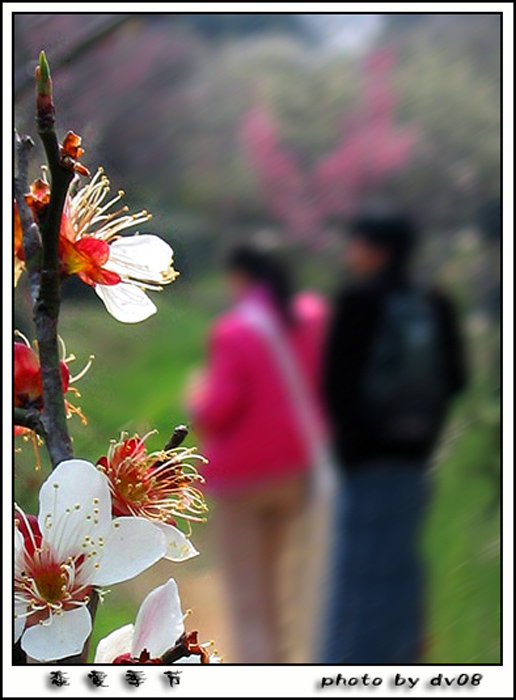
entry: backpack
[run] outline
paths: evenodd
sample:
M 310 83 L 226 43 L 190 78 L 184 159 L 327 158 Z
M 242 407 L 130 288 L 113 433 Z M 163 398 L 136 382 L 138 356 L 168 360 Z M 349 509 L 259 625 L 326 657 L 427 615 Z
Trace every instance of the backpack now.
M 384 305 L 364 370 L 359 402 L 363 420 L 367 422 L 379 439 L 410 444 L 433 439 L 439 427 L 448 396 L 445 367 L 445 359 L 441 341 L 440 326 L 435 306 L 422 290 L 392 291 L 384 301 Z

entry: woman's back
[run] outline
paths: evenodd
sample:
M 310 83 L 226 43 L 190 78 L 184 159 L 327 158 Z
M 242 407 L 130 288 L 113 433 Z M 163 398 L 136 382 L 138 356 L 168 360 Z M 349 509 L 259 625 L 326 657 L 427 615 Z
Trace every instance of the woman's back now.
M 297 296 L 291 305 L 293 318 L 290 325 L 282 324 L 274 305 L 266 294 L 255 290 L 244 301 L 217 319 L 210 337 L 208 374 L 206 390 L 193 410 L 194 427 L 199 431 L 203 444 L 202 450 L 210 462 L 204 470 L 209 490 L 215 493 L 232 494 L 310 469 L 310 456 L 307 442 L 300 425 L 287 380 L 269 343 L 246 319 L 245 305 L 250 299 L 284 328 L 284 337 L 307 387 L 315 419 L 322 425 L 322 412 L 318 396 L 319 376 L 326 321 L 326 304 L 316 294 L 304 293 Z

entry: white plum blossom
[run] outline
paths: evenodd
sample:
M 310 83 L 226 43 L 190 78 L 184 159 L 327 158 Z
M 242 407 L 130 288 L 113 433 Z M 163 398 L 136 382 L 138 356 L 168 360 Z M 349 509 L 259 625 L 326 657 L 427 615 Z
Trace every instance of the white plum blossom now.
M 64 207 L 60 235 L 60 258 L 64 274 L 77 274 L 83 282 L 93 287 L 111 315 L 122 323 L 137 323 L 146 319 L 157 311 L 156 307 L 146 294 L 146 290 L 161 291 L 162 286 L 175 280 L 178 275 L 173 266 L 173 251 L 170 245 L 157 235 L 150 233 L 139 233 L 129 236 L 122 236 L 120 232 L 149 220 L 152 216 L 145 210 L 128 215 L 126 206 L 112 212 L 112 207 L 120 200 L 124 193 L 120 190 L 116 196 L 107 202 L 105 200 L 110 190 L 109 181 L 100 167 L 90 182 L 82 187 L 78 187 L 78 180 L 74 182 Z
M 185 534 L 175 526 L 175 517 L 201 521 L 207 509 L 203 494 L 194 486 L 198 482 L 202 483 L 203 479 L 189 461 L 195 460 L 205 463 L 206 459 L 195 453 L 195 448 L 177 448 L 147 452 L 145 441 L 154 431 L 141 438 L 137 435 L 129 437 L 123 432 L 119 441 L 112 441 L 105 456 L 100 457 L 97 461 L 97 466 L 107 477 L 111 492 L 114 515 L 138 515 L 151 520 L 165 535 L 167 546 L 166 558 L 175 562 L 185 561 L 199 554 Z
M 92 629 L 91 616 L 87 606 L 93 589 L 127 580 L 139 574 L 164 556 L 166 549 L 164 534 L 148 520 L 138 517 L 123 517 L 112 519 L 112 503 L 107 479 L 94 465 L 84 460 L 72 459 L 61 462 L 42 485 L 39 495 L 39 512 L 37 520 L 16 507 L 14 580 L 15 603 L 15 642 L 21 638 L 21 647 L 29 657 L 37 661 L 48 662 L 80 653 Z
M 209 653 L 209 649 L 214 643 L 198 645 L 196 632 L 185 634 L 184 619 L 176 582 L 171 578 L 164 584 L 150 592 L 140 606 L 134 625 L 128 624 L 114 631 L 98 643 L 94 663 L 133 663 L 169 663 L 165 660 L 162 660 L 163 655 L 173 649 L 177 650 L 176 659 L 170 663 L 221 663 L 221 659 L 217 652 Z
M 109 257 L 105 266 L 108 270 L 117 273 L 123 281 L 115 285 L 96 285 L 95 290 L 110 314 L 119 321 L 126 323 L 136 323 L 146 319 L 157 311 L 155 304 L 145 293 L 145 289 L 160 291 L 162 285 L 174 280 L 178 273 L 172 269 L 173 251 L 169 244 L 154 234 L 141 234 L 115 239 L 109 246 Z

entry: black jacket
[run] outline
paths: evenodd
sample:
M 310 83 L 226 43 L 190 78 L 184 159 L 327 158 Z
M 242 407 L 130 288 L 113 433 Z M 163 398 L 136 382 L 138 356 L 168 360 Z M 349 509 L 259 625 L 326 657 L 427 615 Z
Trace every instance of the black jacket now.
M 417 443 L 389 442 L 379 439 L 372 427 L 358 415 L 357 408 L 361 382 L 368 355 L 382 311 L 382 304 L 390 291 L 409 286 L 404 276 L 385 273 L 368 282 L 344 288 L 335 299 L 326 352 L 324 375 L 324 393 L 333 430 L 335 448 L 340 462 L 348 470 L 358 469 L 362 463 L 380 459 L 407 460 L 424 465 L 431 453 L 438 438 L 438 431 L 432 439 Z M 433 289 L 429 294 L 436 308 L 441 326 L 442 339 L 446 360 L 447 383 L 450 398 L 466 385 L 465 360 L 455 310 L 447 297 Z

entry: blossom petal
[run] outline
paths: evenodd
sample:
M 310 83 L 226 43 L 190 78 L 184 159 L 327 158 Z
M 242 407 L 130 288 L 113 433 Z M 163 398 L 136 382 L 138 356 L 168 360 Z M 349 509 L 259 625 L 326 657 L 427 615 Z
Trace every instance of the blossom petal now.
M 105 536 L 111 529 L 111 498 L 107 479 L 94 465 L 84 460 L 72 459 L 61 462 L 42 485 L 39 496 L 40 506 L 38 517 L 38 523 L 44 539 L 54 547 L 61 560 L 80 551 L 86 535 Z
M 137 235 L 121 237 L 110 244 L 110 253 L 107 268 L 121 275 L 128 275 L 132 278 L 146 282 L 154 282 L 159 284 L 169 280 L 173 256 L 173 251 L 169 244 L 158 236 L 150 234 Z
M 25 628 L 26 620 L 25 614 L 28 608 L 25 602 L 21 602 L 15 601 L 15 605 L 14 610 L 15 614 L 14 625 L 14 643 L 16 643 L 20 638 Z
M 134 625 L 130 623 L 112 632 L 98 643 L 94 659 L 94 663 L 112 663 L 116 657 L 131 651 L 132 642 L 134 631 Z
M 198 655 L 190 655 L 192 656 L 181 658 L 178 663 L 185 664 L 201 664 L 201 657 Z M 222 663 L 221 657 L 214 653 L 209 656 L 209 664 L 217 664 Z
M 157 311 L 157 307 L 149 298 L 144 291 L 135 285 L 127 283 L 120 283 L 112 286 L 102 285 L 95 285 L 95 291 L 102 300 L 107 310 L 114 318 L 123 323 L 137 323 L 147 319 Z
M 14 406 L 22 406 L 30 400 L 35 400 L 41 397 L 42 391 L 42 381 L 39 360 L 35 352 L 23 342 L 14 342 Z
M 24 538 L 18 527 L 14 527 L 14 551 L 15 559 L 22 553 L 24 545 Z
M 168 649 L 172 647 L 184 631 L 183 615 L 181 609 L 181 604 L 176 583 L 172 578 L 165 584 L 158 587 L 148 594 L 139 609 L 136 620 L 132 646 L 132 656 L 138 656 L 146 648 L 149 652 L 151 657 L 159 657 Z
M 60 659 L 81 653 L 92 628 L 90 613 L 84 605 L 75 609 L 63 611 L 61 615 L 53 615 L 50 624 L 37 624 L 28 628 L 22 637 L 21 646 L 28 656 L 37 661 L 47 662 Z
M 111 532 L 105 537 L 102 556 L 98 568 L 90 581 L 94 585 L 109 585 L 130 579 L 142 572 L 165 555 L 165 538 L 161 530 L 148 520 L 138 517 L 121 517 L 114 520 Z
M 199 553 L 187 537 L 177 528 L 171 525 L 163 523 L 155 523 L 164 533 L 166 540 L 166 551 L 165 558 L 175 562 L 181 562 L 199 555 Z

